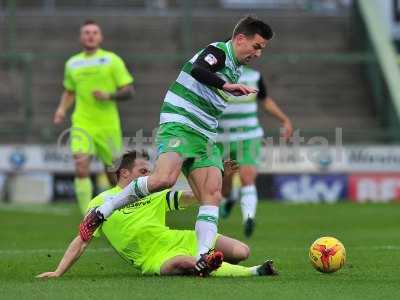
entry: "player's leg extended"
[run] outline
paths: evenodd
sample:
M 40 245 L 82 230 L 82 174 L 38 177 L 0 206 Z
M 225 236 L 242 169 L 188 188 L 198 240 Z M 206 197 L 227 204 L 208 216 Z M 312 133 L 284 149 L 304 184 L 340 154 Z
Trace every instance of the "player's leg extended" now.
M 157 192 L 172 187 L 176 182 L 180 174 L 183 160 L 179 154 L 174 152 L 167 152 L 160 155 L 156 162 L 155 169 L 151 175 L 138 178 L 139 179 L 134 180 L 117 195 L 111 198 L 98 208 L 98 210 L 106 219 L 115 210 L 120 208 L 132 202 L 147 196 L 152 193 Z
M 222 195 L 221 196 L 222 180 L 222 174 L 220 169 L 216 167 L 204 167 L 195 169 L 189 174 L 188 179 L 190 185 L 196 197 L 199 201 L 200 205 L 195 227 L 197 238 L 197 257 L 200 258 L 200 255 L 208 252 L 212 248 L 217 232 L 219 209 L 219 205 Z
M 180 173 L 182 165 L 182 160 L 179 154 L 172 152 L 168 152 L 160 155 L 156 163 L 156 167 L 154 173 L 148 176 L 140 177 L 134 180 L 130 183 L 117 195 L 109 198 L 100 206 L 91 210 L 84 218 L 79 227 L 79 232 L 81 237 L 85 242 L 91 239 L 95 231 L 113 211 L 147 196 L 152 193 L 172 187 L 175 183 Z
M 215 245 L 216 250 L 221 251 L 224 255 L 224 261 L 219 269 L 210 274 L 213 276 L 222 277 L 240 277 L 261 276 L 265 276 L 276 275 L 278 274 L 276 270 L 272 261 L 270 260 L 265 261 L 263 264 L 255 266 L 249 267 L 234 265 L 241 261 L 245 260 L 249 257 L 250 253 L 249 247 L 245 244 L 235 239 L 221 235 L 219 235 Z
M 266 262 L 260 265 L 249 267 L 234 265 L 226 262 L 222 262 L 221 266 L 210 274 L 211 276 L 220 277 L 244 277 L 259 276 L 263 276 L 278 275 L 271 260 Z M 163 264 L 160 271 L 160 275 L 164 276 L 189 275 L 195 275 L 195 267 L 196 261 L 193 257 L 189 256 L 177 256 L 170 259 Z
M 256 211 L 258 199 L 257 192 L 255 184 L 255 181 L 257 174 L 256 166 L 246 165 L 240 167 L 239 172 L 242 185 L 240 191 L 240 201 L 242 213 L 243 221 L 245 225 L 245 234 L 248 238 L 252 235 L 254 228 L 255 223 L 254 222 Z
M 97 130 L 95 135 L 94 140 L 96 147 L 96 156 L 103 162 L 105 169 L 106 176 L 110 186 L 115 186 L 117 182 L 116 176 L 114 171 L 112 167 L 115 159 L 119 158 L 122 154 L 123 144 L 122 137 L 122 133 L 119 124 L 112 127 L 104 127 Z
M 229 179 L 225 173 L 224 175 L 223 184 L 223 188 L 222 192 L 223 198 L 221 206 L 220 216 L 223 218 L 227 218 L 230 214 L 236 202 L 239 198 L 239 191 L 238 178 L 237 174 L 231 174 Z M 229 155 L 224 157 L 234 160 L 238 162 L 237 152 L 238 144 L 237 142 L 232 142 L 224 144 L 224 150 L 226 153 L 225 149 L 229 149 Z
M 250 237 L 253 233 L 255 224 L 254 221 L 258 199 L 255 183 L 257 172 L 256 168 L 258 161 L 261 147 L 261 143 L 260 139 L 243 140 L 238 150 L 239 161 L 240 165 L 239 173 L 241 182 L 240 197 L 241 206 L 244 225 L 244 233 L 246 237 Z
M 246 260 L 250 254 L 250 250 L 249 246 L 244 243 L 240 241 L 223 235 L 219 235 L 216 241 L 215 245 L 215 249 L 222 252 L 224 255 L 224 261 L 228 262 L 232 264 L 237 264 L 242 261 Z
M 223 262 L 221 266 L 215 271 L 211 273 L 211 276 L 218 277 L 241 277 L 264 276 L 270 276 L 279 275 L 273 263 L 274 262 L 270 260 L 266 260 L 263 264 L 250 267 L 246 267 L 244 266 L 231 264 L 227 262 Z
M 220 208 L 220 215 L 222 218 L 226 218 L 229 216 L 234 205 L 234 203 L 233 199 L 231 199 L 232 186 L 233 178 L 234 174 L 225 175 L 227 174 L 225 174 L 223 178 L 222 193 L 222 198 Z
M 93 137 L 93 131 L 90 125 L 80 122 L 73 122 L 70 132 L 70 148 L 74 158 L 75 170 L 75 174 L 74 187 L 80 210 L 83 214 L 86 212 L 87 206 L 92 197 L 92 192 L 93 186 L 90 177 L 90 164 L 92 156 L 95 154 L 95 145 Z
M 160 270 L 160 275 L 194 275 L 196 260 L 194 257 L 190 256 L 185 256 L 181 255 L 183 256 L 177 256 L 170 259 L 165 262 L 162 266 Z
M 88 204 L 92 198 L 92 193 L 93 189 L 92 182 L 90 178 L 90 168 L 91 156 L 84 154 L 74 154 L 75 173 L 74 186 L 77 199 L 80 210 L 83 215 L 86 212 Z

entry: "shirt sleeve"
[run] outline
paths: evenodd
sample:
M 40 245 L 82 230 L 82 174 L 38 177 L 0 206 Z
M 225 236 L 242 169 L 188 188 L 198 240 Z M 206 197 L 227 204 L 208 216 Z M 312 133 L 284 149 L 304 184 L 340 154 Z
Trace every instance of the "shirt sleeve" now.
M 102 194 L 100 194 L 91 200 L 88 205 L 87 210 L 88 211 L 93 208 L 102 205 L 104 202 L 104 198 Z M 101 236 L 102 234 L 102 225 L 100 225 L 100 227 L 96 229 L 93 235 L 93 236 L 97 238 Z
M 169 190 L 165 195 L 167 196 L 165 197 L 166 203 L 167 211 L 181 210 L 182 208 L 179 203 L 183 193 L 182 191 L 173 191 Z
M 122 59 L 116 55 L 115 56 L 113 62 L 112 69 L 112 73 L 115 81 L 118 88 L 130 84 L 134 82 L 134 79 L 127 69 Z
M 262 74 L 259 79 L 257 84 L 258 86 L 258 92 L 257 96 L 258 100 L 263 101 L 268 95 L 267 87 L 263 79 Z
M 191 71 L 191 75 L 198 81 L 206 85 L 215 87 L 221 89 L 226 82 L 214 73 L 220 70 L 225 66 L 225 62 L 226 56 L 224 51 L 214 46 L 210 45 L 200 53 L 198 57 L 194 63 Z
M 63 85 L 65 89 L 65 90 L 70 91 L 75 91 L 75 82 L 72 77 L 71 70 L 68 65 L 69 64 L 65 64 L 64 75 Z

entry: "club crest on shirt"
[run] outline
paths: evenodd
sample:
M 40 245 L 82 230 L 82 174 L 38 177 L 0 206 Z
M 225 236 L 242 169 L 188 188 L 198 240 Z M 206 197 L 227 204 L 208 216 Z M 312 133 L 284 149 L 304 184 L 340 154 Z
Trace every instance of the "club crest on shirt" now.
M 170 140 L 168 144 L 168 147 L 173 148 L 179 147 L 181 143 L 180 139 L 176 138 L 174 138 Z
M 217 60 L 213 54 L 207 54 L 204 59 L 209 65 L 213 65 L 217 64 L 218 61 Z

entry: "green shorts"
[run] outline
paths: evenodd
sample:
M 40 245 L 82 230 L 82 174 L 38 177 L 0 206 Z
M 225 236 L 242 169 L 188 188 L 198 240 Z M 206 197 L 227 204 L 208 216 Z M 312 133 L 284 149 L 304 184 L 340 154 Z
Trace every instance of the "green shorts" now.
M 70 147 L 73 154 L 81 154 L 94 155 L 106 165 L 111 165 L 113 160 L 121 155 L 122 147 L 122 136 L 120 128 L 110 128 L 86 126 L 80 126 L 75 124 L 71 127 L 70 134 Z
M 175 152 L 181 155 L 184 160 L 182 171 L 187 177 L 194 169 L 208 167 L 215 167 L 223 171 L 223 165 L 220 151 L 215 143 L 209 140 L 204 136 L 193 129 L 183 124 L 177 123 L 166 123 L 160 125 L 157 135 L 156 141 L 158 150 L 158 155 L 169 152 Z
M 218 146 L 222 155 L 224 159 L 231 159 L 237 161 L 241 165 L 255 165 L 259 164 L 259 160 L 261 147 L 261 139 L 257 138 L 256 139 L 252 139 L 240 141 L 223 143 L 218 143 Z
M 161 268 L 165 262 L 174 257 L 179 256 L 195 256 L 197 251 L 197 240 L 195 231 L 189 230 L 168 230 L 164 233 L 163 233 L 156 243 L 157 245 L 152 249 L 156 249 L 147 255 L 148 257 L 141 266 L 142 274 L 149 275 L 160 275 Z

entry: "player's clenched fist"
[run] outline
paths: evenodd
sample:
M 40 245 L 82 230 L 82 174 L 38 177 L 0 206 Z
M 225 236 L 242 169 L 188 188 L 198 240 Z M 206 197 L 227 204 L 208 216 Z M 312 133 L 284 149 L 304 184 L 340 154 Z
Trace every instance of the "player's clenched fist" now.
M 257 93 L 258 91 L 258 90 L 247 86 L 242 84 L 236 84 L 226 83 L 223 85 L 223 89 L 228 92 L 234 95 L 234 96 L 238 96 L 247 95 L 253 93 Z
M 109 93 L 102 92 L 102 91 L 97 90 L 92 93 L 95 98 L 100 101 L 110 100 L 111 96 Z
M 53 120 L 54 124 L 59 125 L 57 124 L 61 124 L 64 121 L 65 117 L 65 112 L 62 110 L 59 109 L 55 112 Z

